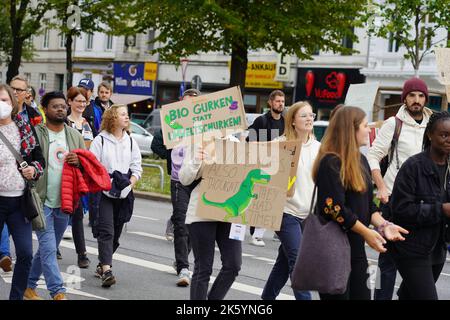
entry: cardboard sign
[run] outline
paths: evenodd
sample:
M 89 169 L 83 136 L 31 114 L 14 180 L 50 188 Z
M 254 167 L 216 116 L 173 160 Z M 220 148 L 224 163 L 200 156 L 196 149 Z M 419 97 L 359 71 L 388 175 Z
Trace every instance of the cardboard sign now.
M 193 144 L 195 136 L 198 140 L 200 136 L 212 138 L 213 137 L 220 137 L 245 130 L 247 126 L 245 119 L 245 113 L 243 101 L 239 87 L 234 87 L 213 93 L 192 98 L 163 106 L 160 113 L 164 143 L 169 150 L 177 145 L 182 144 Z
M 290 171 L 288 179 L 287 190 L 287 197 L 291 197 L 294 195 L 296 184 L 295 184 L 297 177 L 297 172 L 302 143 L 298 140 L 293 141 L 274 141 L 269 143 L 280 143 L 280 148 L 288 151 L 292 157 L 292 161 L 290 165 Z M 268 142 L 260 142 L 261 146 Z M 252 143 L 256 143 L 258 142 L 250 142 Z
M 280 229 L 284 206 L 286 201 L 286 189 L 292 161 L 292 157 L 289 151 L 285 150 L 280 143 L 273 143 L 270 149 L 258 143 L 236 143 L 222 140 L 216 142 L 216 163 L 205 165 L 200 186 L 196 216 L 226 222 L 242 224 L 274 230 Z M 222 159 L 217 158 L 218 153 L 224 155 Z
M 374 105 L 379 86 L 378 82 L 373 83 L 355 84 L 351 84 L 348 90 L 345 101 L 345 105 L 359 107 L 365 111 L 369 122 L 373 121 L 372 120 L 373 106 Z

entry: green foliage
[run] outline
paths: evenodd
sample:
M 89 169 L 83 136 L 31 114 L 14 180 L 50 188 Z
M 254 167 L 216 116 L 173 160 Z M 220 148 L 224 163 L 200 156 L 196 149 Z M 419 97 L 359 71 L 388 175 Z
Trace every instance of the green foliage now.
M 396 41 L 406 48 L 405 58 L 411 61 L 415 70 L 418 70 L 423 57 L 432 51 L 433 47 L 438 44 L 445 45 L 446 38 L 433 40 L 436 36 L 436 31 L 440 28 L 450 28 L 450 0 L 389 0 L 381 1 L 372 0 L 368 6 L 363 20 L 368 25 L 368 34 L 387 39 L 394 35 Z M 424 29 L 424 22 L 431 22 Z
M 351 31 L 352 27 L 362 25 L 358 17 L 366 1 L 360 0 L 346 1 L 324 0 L 293 0 L 289 1 L 259 0 L 248 1 L 234 0 L 188 0 L 184 1 L 170 0 L 151 1 L 145 0 L 124 1 L 120 0 L 106 0 L 102 3 L 113 8 L 114 12 L 106 20 L 115 34 L 132 34 L 146 31 L 150 29 L 159 30 L 154 42 L 162 44 L 153 51 L 159 53 L 162 60 L 178 63 L 181 57 L 202 52 L 219 51 L 229 54 L 237 43 L 246 45 L 246 49 L 251 50 L 265 49 L 297 55 L 301 59 L 310 59 L 317 48 L 334 52 L 350 53 L 352 51 L 341 46 L 341 40 L 346 36 L 357 40 Z

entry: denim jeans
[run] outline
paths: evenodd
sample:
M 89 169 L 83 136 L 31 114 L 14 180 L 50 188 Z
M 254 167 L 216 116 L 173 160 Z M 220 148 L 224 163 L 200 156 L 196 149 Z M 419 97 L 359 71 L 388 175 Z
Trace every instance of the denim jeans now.
M 194 257 L 194 269 L 191 283 L 190 296 L 190 300 L 222 300 L 225 296 L 231 287 L 240 270 L 242 262 L 242 245 L 241 241 L 229 239 L 229 236 L 231 224 L 223 222 L 196 222 L 188 225 Z M 212 274 L 216 241 L 219 248 L 222 266 L 208 294 L 208 287 L 211 274 Z
M 33 255 L 32 248 L 32 230 L 31 223 L 27 222 L 22 212 L 21 206 L 22 198 L 21 196 L 19 197 L 0 197 L 0 228 L 7 224 L 13 239 L 17 259 L 14 270 L 10 294 L 10 300 L 22 300 L 24 292 L 26 288 Z
M 177 270 L 177 274 L 184 268 L 189 269 L 189 262 L 188 258 L 191 248 L 188 229 L 185 223 L 187 209 L 189 202 L 192 189 L 188 186 L 184 186 L 179 182 L 171 180 L 171 198 L 173 209 L 173 213 L 171 219 L 174 230 L 174 247 Z
M 276 232 L 280 240 L 280 245 L 278 251 L 278 256 L 270 274 L 261 296 L 263 300 L 275 300 L 286 283 L 292 272 L 297 258 L 299 246 L 302 238 L 301 219 L 289 214 L 284 213 L 283 216 L 280 231 Z M 311 295 L 309 291 L 301 291 L 293 290 L 296 300 L 311 300 Z
M 11 257 L 10 248 L 9 234 L 8 229 L 6 224 L 3 225 L 3 230 L 1 230 L 0 245 L 0 258 L 7 256 Z
M 69 215 L 61 212 L 60 208 L 50 208 L 44 205 L 44 212 L 46 219 L 46 231 L 35 231 L 38 238 L 39 246 L 37 251 L 33 258 L 33 262 L 28 281 L 28 287 L 34 289 L 36 288 L 39 279 L 42 273 L 45 279 L 47 288 L 50 292 L 51 297 L 53 297 L 57 294 L 66 291 L 63 285 L 64 284 L 57 261 L 56 255 L 56 251 L 61 241 L 63 235 L 67 227 L 69 219 Z

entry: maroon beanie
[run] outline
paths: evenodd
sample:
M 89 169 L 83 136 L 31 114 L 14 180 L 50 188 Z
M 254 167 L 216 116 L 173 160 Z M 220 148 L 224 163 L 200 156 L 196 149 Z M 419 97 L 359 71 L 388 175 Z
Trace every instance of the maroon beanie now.
M 426 98 L 426 101 L 428 101 L 428 89 L 426 83 L 422 80 L 418 78 L 414 77 L 405 82 L 403 88 L 402 94 L 401 96 L 401 100 L 403 103 L 405 99 L 409 92 L 418 91 L 423 92 Z

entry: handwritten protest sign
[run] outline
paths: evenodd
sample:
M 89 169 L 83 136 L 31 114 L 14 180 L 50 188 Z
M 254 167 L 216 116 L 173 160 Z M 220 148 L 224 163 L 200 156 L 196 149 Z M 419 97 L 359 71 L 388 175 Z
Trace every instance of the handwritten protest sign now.
M 247 126 L 245 119 L 245 112 L 241 94 L 239 87 L 234 87 L 206 95 L 199 96 L 163 106 L 160 113 L 164 143 L 169 150 L 179 144 L 190 144 L 194 143 L 194 137 L 205 136 L 214 137 L 218 137 L 245 130 Z
M 345 101 L 345 105 L 359 107 L 365 111 L 369 122 L 373 121 L 372 120 L 372 116 L 373 108 L 378 90 L 379 86 L 379 82 L 373 82 L 375 83 L 350 84 L 346 97 Z
M 217 158 L 215 163 L 205 165 L 200 186 L 196 215 L 200 217 L 227 222 L 244 224 L 274 230 L 280 230 L 283 211 L 286 200 L 287 183 L 290 172 L 292 160 L 292 154 L 279 143 L 271 143 L 270 149 L 263 146 L 268 144 L 251 143 L 236 143 L 222 140 L 216 142 L 216 154 L 225 154 L 221 161 Z

